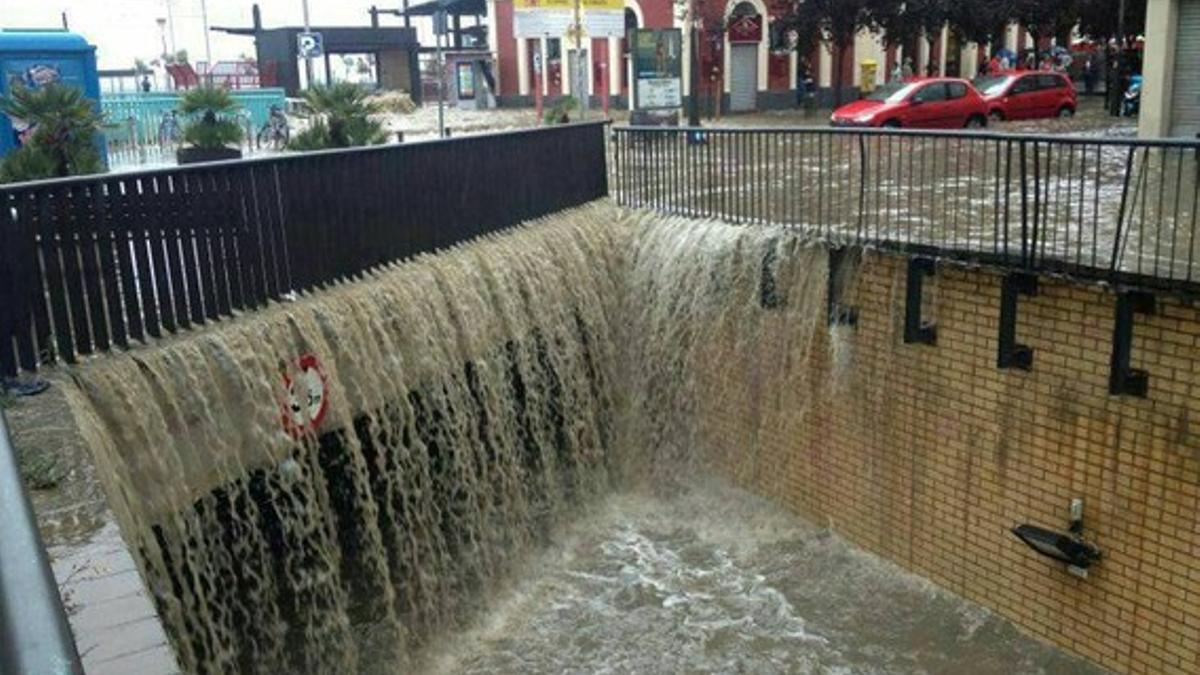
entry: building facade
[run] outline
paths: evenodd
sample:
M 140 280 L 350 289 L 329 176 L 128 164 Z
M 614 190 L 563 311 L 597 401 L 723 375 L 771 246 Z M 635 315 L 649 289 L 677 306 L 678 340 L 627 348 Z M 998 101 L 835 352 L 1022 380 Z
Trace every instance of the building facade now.
M 1144 76 L 1139 124 L 1139 136 L 1151 138 L 1168 136 L 1194 138 L 1200 136 L 1200 0 L 1148 0 L 1147 8 L 1143 70 Z
M 805 72 L 811 77 L 819 103 L 828 104 L 833 98 L 835 57 L 829 44 L 823 44 L 804 58 L 783 47 L 776 24 L 779 11 L 765 0 L 706 0 L 699 4 L 697 15 L 700 50 L 699 94 L 702 107 L 709 114 L 795 107 L 797 82 Z M 569 69 L 574 62 L 572 41 L 564 35 L 532 39 L 514 39 L 512 0 L 487 0 L 488 43 L 497 64 L 497 99 L 502 106 L 531 105 L 536 86 L 546 98 L 573 94 Z M 922 39 L 906 47 L 886 48 L 878 35 L 865 31 L 846 49 L 842 63 L 842 84 L 848 97 L 859 84 L 860 66 L 867 61 L 876 62 L 875 84 L 883 84 L 896 64 L 910 57 L 917 72 L 972 78 L 989 47 L 957 42 L 952 32 L 945 28 L 932 44 Z M 588 93 L 597 103 L 606 90 L 612 106 L 629 106 L 632 75 L 624 38 L 590 39 Z M 684 96 L 691 96 L 691 25 L 686 9 L 669 0 L 625 0 L 626 28 L 681 28 L 684 41 Z M 1024 30 L 1014 25 L 1009 29 L 1004 46 L 1016 52 L 1035 46 Z M 535 56 L 546 65 L 544 76 L 535 74 Z

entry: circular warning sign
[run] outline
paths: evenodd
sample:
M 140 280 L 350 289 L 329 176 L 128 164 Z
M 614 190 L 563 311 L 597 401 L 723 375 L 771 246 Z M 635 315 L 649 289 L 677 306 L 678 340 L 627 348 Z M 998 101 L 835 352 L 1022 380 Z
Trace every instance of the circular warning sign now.
M 327 411 L 328 382 L 324 371 L 318 358 L 312 354 L 306 354 L 295 360 L 294 367 L 283 372 L 284 399 L 283 423 L 286 430 L 293 435 L 298 436 L 309 430 L 314 430 L 319 427 Z

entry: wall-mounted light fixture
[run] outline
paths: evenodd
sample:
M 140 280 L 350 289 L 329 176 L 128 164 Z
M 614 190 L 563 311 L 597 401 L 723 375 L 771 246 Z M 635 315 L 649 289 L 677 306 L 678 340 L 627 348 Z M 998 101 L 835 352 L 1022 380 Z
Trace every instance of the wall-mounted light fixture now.
M 1101 559 L 1101 553 L 1097 548 L 1082 539 L 1083 523 L 1082 519 L 1083 503 L 1082 499 L 1073 499 L 1070 506 L 1070 522 L 1068 532 L 1064 533 L 1028 524 L 1022 524 L 1011 530 L 1017 537 L 1038 553 L 1066 564 L 1068 572 L 1086 579 L 1090 567 Z

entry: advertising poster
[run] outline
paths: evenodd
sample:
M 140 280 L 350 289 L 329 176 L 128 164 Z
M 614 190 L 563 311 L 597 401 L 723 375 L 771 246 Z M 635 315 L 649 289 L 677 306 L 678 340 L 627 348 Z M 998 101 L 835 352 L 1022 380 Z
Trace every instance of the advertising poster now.
M 0 93 L 21 86 L 33 89 L 56 83 L 83 89 L 85 84 L 82 68 L 77 62 L 65 60 L 56 62 L 49 59 L 23 60 L 7 60 L 3 65 L 3 76 L 7 84 L 7 88 L 0 88 Z M 12 147 L 20 147 L 33 135 L 34 127 L 32 123 L 9 115 L 8 119 L 11 126 L 13 137 L 9 140 Z
M 665 29 L 638 29 L 631 31 L 631 52 L 634 60 L 635 88 L 635 109 L 640 110 L 674 109 L 682 106 L 681 74 L 682 70 L 682 34 L 679 28 Z
M 534 38 L 547 36 L 558 37 L 565 34 L 574 21 L 574 0 L 513 0 L 514 13 L 513 20 L 514 38 Z
M 614 37 L 625 38 L 625 16 L 623 0 L 581 0 L 583 12 L 583 23 L 587 35 L 594 38 Z

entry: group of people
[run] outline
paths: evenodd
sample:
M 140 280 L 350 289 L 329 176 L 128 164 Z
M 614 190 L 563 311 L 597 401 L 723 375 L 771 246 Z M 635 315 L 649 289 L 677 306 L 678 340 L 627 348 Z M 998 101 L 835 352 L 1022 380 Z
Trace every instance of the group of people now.
M 1065 72 L 1069 69 L 1073 62 L 1073 57 L 1066 49 L 1053 52 L 1043 52 L 1039 61 L 1038 54 L 1030 50 L 1023 59 L 1010 59 L 1010 53 L 1006 51 L 994 53 L 990 59 L 980 65 L 979 75 L 996 75 L 1011 70 L 1035 70 Z
M 992 55 L 990 59 L 980 62 L 978 76 L 996 75 L 1013 70 L 1037 70 L 1059 72 L 1068 72 L 1073 62 L 1073 57 L 1065 48 L 1060 50 L 1044 52 L 1040 56 L 1034 51 L 1029 51 L 1022 60 L 1007 50 L 999 50 Z M 1089 54 L 1082 66 L 1082 78 L 1089 93 L 1093 90 L 1102 73 L 1102 67 L 1096 54 Z M 917 74 L 912 57 L 907 57 L 896 63 L 889 75 L 889 81 L 907 81 Z M 936 64 L 931 61 L 928 68 L 930 75 L 935 74 Z

